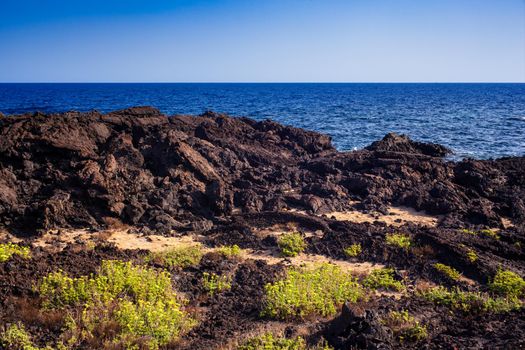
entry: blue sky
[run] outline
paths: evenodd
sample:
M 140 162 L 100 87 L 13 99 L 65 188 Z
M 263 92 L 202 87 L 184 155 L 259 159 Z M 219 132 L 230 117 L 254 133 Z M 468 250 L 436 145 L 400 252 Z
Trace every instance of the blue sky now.
M 278 82 L 282 81 L 365 82 L 525 82 L 525 0 L 193 0 L 0 0 L 0 82 Z

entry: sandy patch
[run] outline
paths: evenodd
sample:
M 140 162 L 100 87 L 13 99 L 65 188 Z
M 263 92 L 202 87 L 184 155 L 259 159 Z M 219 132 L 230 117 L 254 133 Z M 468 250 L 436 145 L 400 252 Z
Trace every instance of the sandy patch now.
M 183 246 L 200 244 L 199 239 L 202 237 L 193 235 L 168 237 L 157 235 L 153 235 L 143 236 L 125 231 L 117 231 L 112 233 L 107 242 L 115 244 L 119 249 L 143 249 L 155 252 L 159 252 Z
M 199 243 L 200 236 L 180 236 L 168 237 L 157 235 L 153 235 L 143 236 L 135 233 L 131 233 L 127 230 L 113 230 L 94 232 L 85 229 L 81 230 L 59 230 L 50 231 L 30 242 L 35 247 L 41 247 L 47 250 L 54 251 L 59 251 L 65 248 L 69 244 L 82 244 L 87 246 L 102 243 L 113 243 L 120 249 L 143 249 L 155 252 L 166 250 L 176 247 L 185 246 Z
M 333 217 L 337 220 L 342 221 L 349 221 L 359 223 L 372 223 L 376 221 L 382 222 L 392 226 L 400 226 L 406 223 L 415 223 L 423 226 L 434 227 L 436 226 L 441 218 L 440 216 L 429 215 L 423 212 L 419 212 L 412 208 L 400 206 L 402 207 L 390 207 L 387 215 L 379 213 L 364 213 L 356 210 L 341 212 L 334 212 L 325 214 L 330 218 Z
M 0 243 L 5 242 L 18 243 L 22 242 L 22 240 L 11 234 L 5 231 L 0 231 Z
M 298 223 L 290 222 L 286 224 L 277 224 L 267 228 L 260 229 L 256 229 L 252 232 L 260 238 L 264 238 L 268 236 L 273 236 L 278 237 L 284 234 L 287 234 L 295 232 L 300 232 L 306 237 L 317 237 L 322 238 L 324 232 L 320 230 L 314 231 L 300 229 Z

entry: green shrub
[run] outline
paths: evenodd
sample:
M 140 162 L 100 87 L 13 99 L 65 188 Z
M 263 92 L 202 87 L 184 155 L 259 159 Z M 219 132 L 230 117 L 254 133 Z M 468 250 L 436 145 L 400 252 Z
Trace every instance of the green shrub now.
M 495 230 L 488 229 L 484 229 L 480 231 L 480 233 L 488 237 L 495 239 L 495 240 L 499 240 L 501 238 Z
M 440 263 L 436 263 L 433 265 L 435 269 L 448 278 L 454 281 L 455 281 L 459 280 L 461 276 L 460 272 L 455 269 L 454 268 L 444 264 Z
M 486 294 L 475 292 L 466 292 L 456 288 L 449 290 L 441 286 L 422 292 L 421 294 L 424 298 L 438 305 L 446 306 L 454 310 L 458 310 L 467 313 L 480 313 L 484 312 L 503 313 L 518 309 L 522 307 L 522 303 L 517 298 L 493 298 Z
M 38 347 L 34 346 L 29 335 L 21 324 L 11 324 L 0 336 L 0 342 L 6 349 L 17 350 L 40 350 L 42 349 Z M 47 347 L 42 350 L 51 350 L 51 348 Z
M 0 244 L 0 263 L 7 261 L 11 256 L 15 254 L 20 256 L 23 258 L 29 259 L 30 257 L 30 251 L 29 247 L 26 247 L 20 246 L 16 244 L 11 243 L 8 243 L 4 244 Z
M 382 289 L 387 290 L 404 291 L 405 287 L 402 282 L 398 281 L 394 279 L 394 269 L 390 268 L 386 268 L 382 269 L 377 269 L 372 271 L 363 281 L 363 285 L 368 288 L 373 289 Z
M 425 339 L 429 336 L 426 327 L 422 325 L 413 317 L 409 314 L 407 310 L 403 310 L 399 312 L 395 311 L 390 312 L 386 318 L 381 322 L 392 330 L 395 336 L 397 336 L 401 342 L 408 341 L 417 342 Z
M 386 244 L 400 248 L 407 250 L 410 248 L 411 244 L 411 239 L 408 235 L 400 233 L 395 233 L 393 234 L 387 234 L 386 237 Z
M 468 229 L 461 229 L 460 232 L 466 234 L 472 235 L 476 235 L 479 234 L 475 231 Z
M 292 232 L 294 233 L 283 234 L 278 240 L 278 245 L 280 249 L 282 254 L 287 257 L 292 257 L 296 256 L 305 250 L 306 246 L 306 242 L 302 236 L 299 232 Z
M 223 275 L 220 276 L 214 273 L 210 273 L 204 272 L 202 280 L 203 286 L 210 296 L 212 296 L 216 293 L 219 293 L 226 290 L 230 290 L 231 286 L 230 280 L 227 276 Z
M 525 283 L 524 279 L 515 273 L 511 271 L 505 270 L 499 270 L 495 276 L 492 282 L 490 282 L 489 287 L 492 291 L 499 294 L 507 297 L 511 297 L 518 298 L 525 294 Z
M 150 259 L 157 261 L 161 264 L 170 267 L 174 267 L 185 268 L 199 264 L 203 255 L 203 250 L 201 245 L 191 245 L 185 246 L 178 247 L 162 252 L 156 253 L 152 253 Z
M 362 249 L 361 244 L 352 244 L 352 245 L 344 249 L 344 252 L 347 257 L 356 257 L 362 253 Z
M 476 262 L 478 260 L 478 256 L 477 255 L 473 250 L 469 249 L 466 254 L 468 260 L 472 263 Z
M 271 333 L 267 333 L 259 337 L 253 338 L 249 340 L 243 345 L 237 348 L 240 350 L 306 350 L 306 343 L 303 338 L 299 337 L 298 338 L 290 339 L 282 337 L 276 337 Z
M 325 263 L 313 268 L 294 268 L 288 271 L 286 279 L 265 285 L 266 297 L 266 302 L 261 315 L 279 319 L 286 319 L 303 318 L 316 315 L 323 316 L 330 316 L 336 314 L 341 304 L 346 301 L 355 302 L 365 296 L 364 291 L 357 281 L 350 273 L 342 271 L 339 266 Z
M 281 337 L 277 337 L 270 333 L 265 333 L 264 335 L 250 339 L 242 345 L 237 348 L 237 350 L 308 350 L 306 349 L 315 350 L 334 350 L 330 346 L 324 345 L 320 345 L 313 347 L 308 348 L 305 341 L 302 337 L 292 338 L 292 339 Z
M 239 257 L 242 252 L 242 250 L 238 245 L 234 244 L 236 245 L 227 246 L 223 246 L 219 247 L 216 251 L 220 254 L 227 258 L 237 257 L 238 255 Z
M 81 307 L 83 311 L 68 320 L 66 343 L 70 344 L 99 338 L 97 329 L 104 329 L 105 325 L 117 325 L 117 334 L 107 341 L 130 349 L 146 342 L 149 349 L 155 349 L 179 338 L 181 334 L 193 326 L 194 322 L 181 308 L 182 301 L 172 287 L 170 273 L 142 266 L 135 266 L 129 262 L 115 261 L 103 261 L 97 275 L 85 276 L 72 279 L 60 271 L 52 273 L 45 277 L 38 287 L 45 308 Z

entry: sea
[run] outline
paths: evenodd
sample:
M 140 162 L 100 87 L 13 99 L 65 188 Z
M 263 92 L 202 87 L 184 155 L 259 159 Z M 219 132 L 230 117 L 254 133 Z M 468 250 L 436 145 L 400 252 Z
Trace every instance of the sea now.
M 0 83 L 0 112 L 7 115 L 39 111 L 46 113 L 95 110 L 106 112 L 136 106 L 152 105 L 168 115 L 183 114 L 200 114 L 208 110 L 224 113 L 234 116 L 246 116 L 258 120 L 271 119 L 287 125 L 318 131 L 332 136 L 334 145 L 341 151 L 360 149 L 390 132 L 405 134 L 416 140 L 442 144 L 454 150 L 454 159 L 470 158 L 485 159 L 512 156 L 525 156 L 525 84 L 482 83 L 312 83 L 43 83 Z

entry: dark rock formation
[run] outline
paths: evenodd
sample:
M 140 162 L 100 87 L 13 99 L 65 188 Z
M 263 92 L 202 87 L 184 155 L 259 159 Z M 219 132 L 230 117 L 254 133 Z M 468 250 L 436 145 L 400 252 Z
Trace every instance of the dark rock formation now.
M 232 118 L 225 115 L 208 112 L 200 116 L 166 116 L 151 107 L 139 107 L 107 114 L 71 112 L 53 115 L 33 114 L 2 117 L 0 123 L 0 225 L 25 232 L 61 227 L 103 227 L 109 218 L 161 232 L 168 232 L 173 229 L 208 230 L 218 218 L 231 215 L 234 210 L 247 213 L 274 211 L 295 207 L 317 213 L 347 209 L 351 200 L 360 200 L 364 209 L 384 210 L 390 204 L 406 205 L 433 213 L 446 215 L 444 224 L 455 225 L 462 223 L 501 225 L 501 217 L 507 217 L 519 226 L 525 221 L 525 158 L 513 158 L 485 161 L 467 160 L 457 163 L 444 161 L 441 157 L 449 152 L 444 146 L 411 141 L 408 137 L 391 134 L 361 151 L 341 153 L 334 149 L 328 136 L 267 121 L 258 122 L 247 118 Z
M 388 133 L 382 140 L 373 142 L 370 146 L 365 148 L 372 151 L 395 152 L 421 154 L 436 157 L 442 157 L 452 153 L 453 151 L 441 145 L 430 143 L 425 143 L 412 141 L 405 135 L 399 135 L 395 133 Z

